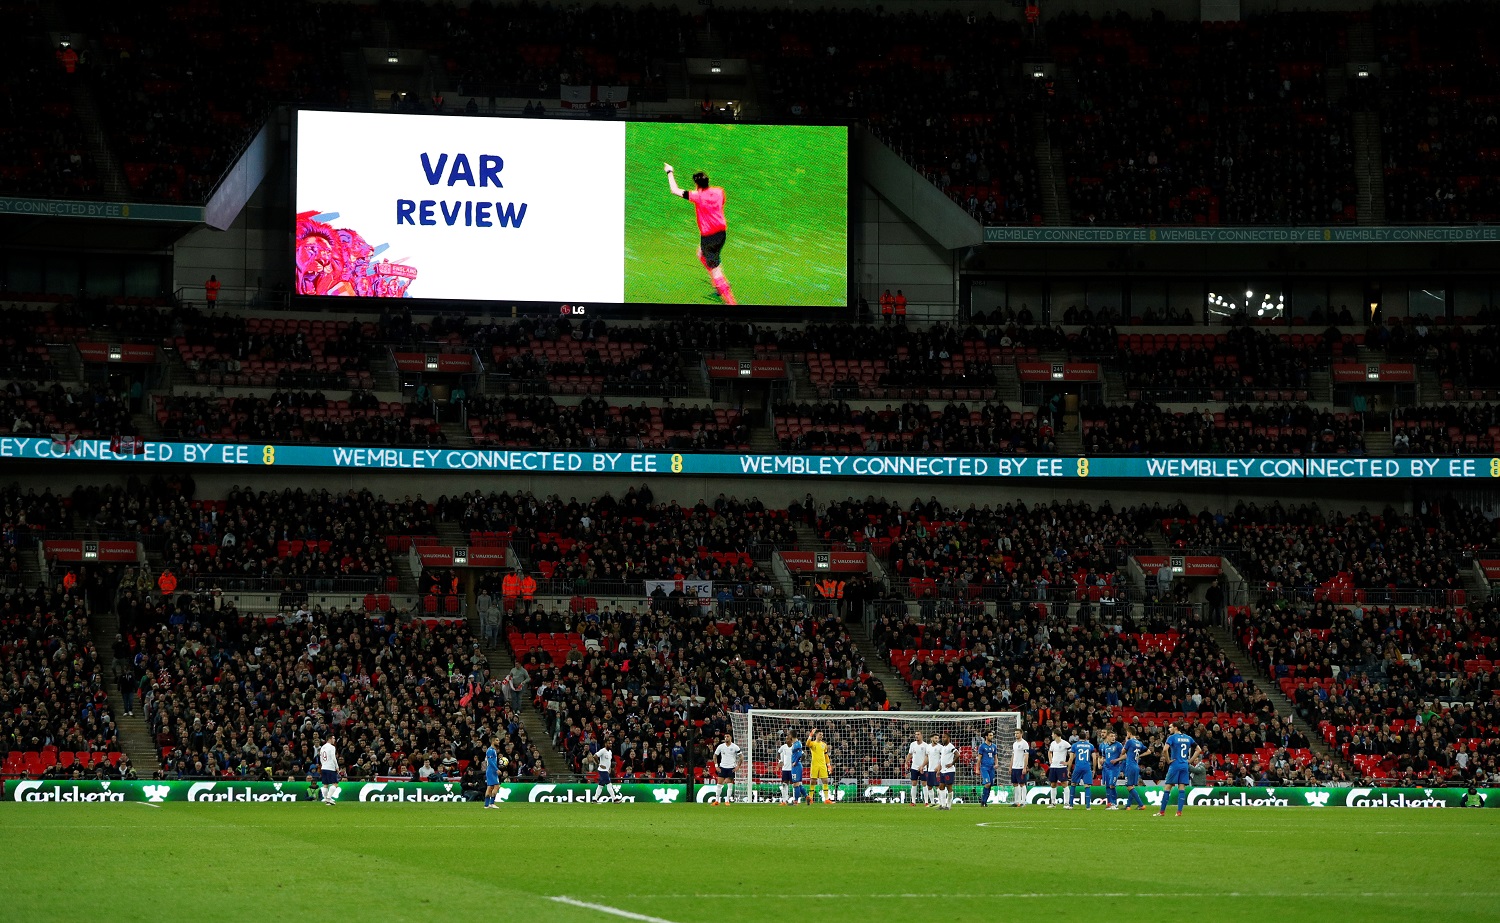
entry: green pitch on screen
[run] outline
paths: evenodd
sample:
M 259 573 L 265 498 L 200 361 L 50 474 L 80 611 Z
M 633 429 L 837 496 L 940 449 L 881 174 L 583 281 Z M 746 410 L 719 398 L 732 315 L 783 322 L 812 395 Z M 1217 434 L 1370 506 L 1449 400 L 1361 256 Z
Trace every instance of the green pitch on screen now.
M 725 188 L 728 232 L 721 265 L 740 305 L 842 306 L 847 303 L 846 264 L 847 210 L 847 131 L 843 127 L 630 123 L 626 135 L 625 301 L 632 303 L 721 304 L 720 299 L 696 254 L 700 238 L 692 204 L 670 195 L 662 163 L 673 164 L 680 188 L 690 188 L 695 171 L 707 172 L 713 185 Z

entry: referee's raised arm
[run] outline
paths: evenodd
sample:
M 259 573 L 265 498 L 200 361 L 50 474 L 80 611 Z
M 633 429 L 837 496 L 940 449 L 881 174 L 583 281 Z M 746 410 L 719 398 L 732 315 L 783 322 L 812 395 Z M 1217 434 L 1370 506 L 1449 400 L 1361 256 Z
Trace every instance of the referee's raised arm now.
M 672 165 L 664 163 L 664 171 L 667 177 L 671 194 L 675 197 L 687 198 L 687 193 L 676 184 L 675 179 L 675 174 Z

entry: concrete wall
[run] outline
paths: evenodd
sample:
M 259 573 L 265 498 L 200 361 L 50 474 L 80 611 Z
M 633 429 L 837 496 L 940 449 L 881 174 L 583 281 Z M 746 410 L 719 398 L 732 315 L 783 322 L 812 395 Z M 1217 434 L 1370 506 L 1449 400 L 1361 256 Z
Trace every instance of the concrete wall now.
M 266 185 L 262 187 L 228 229 L 220 231 L 205 226 L 191 232 L 173 246 L 173 268 L 174 290 L 182 290 L 185 300 L 201 304 L 203 300 L 203 283 L 212 275 L 216 275 L 223 288 L 220 295 L 227 300 L 241 300 L 259 292 L 268 292 L 279 285 L 286 286 L 291 282 L 291 232 L 289 224 L 274 220 L 274 216 L 286 216 L 289 210 L 284 204 L 272 202 Z
M 888 288 L 892 291 L 902 290 L 908 299 L 914 316 L 919 316 L 914 305 L 943 305 L 951 308 L 957 301 L 957 277 L 953 253 L 937 244 L 866 183 L 858 182 L 851 206 L 851 274 L 855 290 L 869 300 L 875 312 L 879 294 Z

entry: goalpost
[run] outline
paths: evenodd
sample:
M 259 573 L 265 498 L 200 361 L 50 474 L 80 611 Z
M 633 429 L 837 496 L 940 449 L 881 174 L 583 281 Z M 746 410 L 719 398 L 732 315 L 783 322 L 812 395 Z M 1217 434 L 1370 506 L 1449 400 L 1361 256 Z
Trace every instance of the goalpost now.
M 735 801 L 779 801 L 781 774 L 777 753 L 788 731 L 805 744 L 814 730 L 821 731 L 828 745 L 832 767 L 830 778 L 838 800 L 911 804 L 913 796 L 907 761 L 908 748 L 918 730 L 927 738 L 946 733 L 958 748 L 955 782 L 956 801 L 977 803 L 980 795 L 976 748 L 987 732 L 994 731 L 997 748 L 995 798 L 1009 799 L 1011 745 L 1022 718 L 1019 712 L 960 713 L 956 712 L 839 711 L 754 709 L 732 714 L 732 730 L 744 756 L 734 786 Z

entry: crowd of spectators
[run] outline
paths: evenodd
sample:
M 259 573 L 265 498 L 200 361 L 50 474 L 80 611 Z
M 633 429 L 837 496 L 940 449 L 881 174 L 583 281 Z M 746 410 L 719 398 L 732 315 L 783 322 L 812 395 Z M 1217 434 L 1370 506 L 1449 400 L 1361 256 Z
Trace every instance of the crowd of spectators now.
M 1282 686 L 1307 722 L 1318 725 L 1328 744 L 1354 763 L 1366 777 L 1398 780 L 1410 785 L 1453 783 L 1482 785 L 1500 780 L 1500 708 L 1494 695 L 1499 680 L 1492 663 L 1500 656 L 1500 614 L 1491 602 L 1475 606 L 1385 607 L 1330 602 L 1294 603 L 1284 598 L 1264 597 L 1253 606 L 1237 607 L 1234 624 L 1237 641 L 1260 667 Z
M 1241 771 L 1272 779 L 1272 784 L 1293 784 L 1294 775 L 1308 771 L 1308 742 L 1286 716 L 1277 716 L 1268 697 L 1234 667 L 1200 623 L 1190 622 L 1159 634 L 1143 633 L 1124 606 L 1115 618 L 1075 622 L 1030 602 L 1014 601 L 989 613 L 980 605 L 944 606 L 917 621 L 904 611 L 884 614 L 871 629 L 875 642 L 927 711 L 1019 711 L 1032 741 L 1044 741 L 1049 734 L 1096 736 L 1103 730 L 1132 730 L 1148 742 L 1159 735 L 1162 714 L 1192 722 L 1190 731 L 1211 756 L 1211 765 L 1235 780 Z
M 462 621 L 410 620 L 395 626 L 361 611 L 300 610 L 284 619 L 242 616 L 230 607 L 198 606 L 195 601 L 131 641 L 148 726 L 161 753 L 163 777 L 296 781 L 310 776 L 324 733 L 336 734 L 343 768 L 351 781 L 385 778 L 473 783 L 492 735 L 500 739 L 507 779 L 544 777 L 542 758 L 500 692 L 501 678 L 491 675 L 487 658 Z
M 1493 182 L 1496 161 L 1500 161 L 1500 124 L 1493 104 L 1500 95 L 1500 79 L 1483 63 L 1497 51 L 1494 38 L 1500 19 L 1488 4 L 1453 2 L 1410 7 L 1388 3 L 1375 8 L 1372 17 L 1382 67 L 1379 91 L 1385 161 L 1384 185 L 1388 220 L 1437 224 L 1492 221 L 1500 214 L 1500 197 Z
M 1053 423 L 1048 415 L 1010 410 L 1006 405 L 985 403 L 974 408 L 963 402 L 933 408 L 925 403 L 909 401 L 897 408 L 890 404 L 878 410 L 873 407 L 856 408 L 844 401 L 813 404 L 783 401 L 773 405 L 778 443 L 783 449 L 795 452 L 966 454 L 983 453 L 1020 454 L 1048 454 L 1057 452 Z
M 349 90 L 339 49 L 357 47 L 353 8 L 333 7 L 303 10 L 284 0 L 275 0 L 229 16 L 213 5 L 182 8 L 165 17 L 155 9 L 97 2 L 82 3 L 70 9 L 69 25 L 81 38 L 78 77 L 91 87 L 113 154 L 134 193 L 150 200 L 202 202 L 276 104 L 290 102 L 316 106 L 348 106 Z
M 325 490 L 283 489 L 279 491 L 261 491 L 235 486 L 223 501 L 197 501 L 184 515 L 179 502 L 172 530 L 165 538 L 163 554 L 166 565 L 179 577 L 201 574 L 223 580 L 224 589 L 233 589 L 233 578 L 273 577 L 311 589 L 317 580 L 341 577 L 386 577 L 396 574 L 395 553 L 388 536 L 432 534 L 434 527 L 430 506 L 418 496 L 389 501 L 365 489 L 336 495 Z
M 1487 326 L 1479 328 L 1447 329 L 1433 346 L 1438 376 L 1446 398 L 1453 394 L 1453 389 L 1483 389 L 1488 393 L 1500 388 L 1500 326 Z M 1495 400 L 1492 393 L 1485 398 Z
M 392 94 L 391 107 L 404 111 L 496 112 L 496 99 L 543 99 L 526 114 L 557 107 L 562 86 L 625 87 L 636 103 L 665 101 L 683 59 L 743 57 L 769 74 L 766 104 L 776 120 L 861 123 L 984 224 L 1040 224 L 1044 183 L 1035 155 L 1041 130 L 1063 151 L 1071 220 L 1077 224 L 1331 224 L 1356 219 L 1352 110 L 1377 97 L 1384 137 L 1386 208 L 1391 220 L 1441 223 L 1490 220 L 1500 211 L 1491 180 L 1500 138 L 1491 103 L 1500 90 L 1485 62 L 1495 14 L 1481 4 L 1454 2 L 1413 9 L 1387 4 L 1372 14 L 1381 69 L 1373 90 L 1354 80 L 1347 94 L 1333 91 L 1326 72 L 1345 65 L 1349 14 L 1311 11 L 1275 12 L 1226 23 L 1169 20 L 1162 13 L 1050 14 L 1039 27 L 989 14 L 717 8 L 691 15 L 668 8 L 583 7 L 560 9 L 508 4 L 434 9 L 418 2 L 387 2 L 379 10 L 379 24 L 430 56 L 438 77 L 433 94 Z M 342 58 L 368 43 L 369 9 L 337 4 L 304 10 L 277 0 L 231 22 L 214 6 L 166 16 L 91 1 L 70 12 L 77 42 L 62 50 L 31 4 L 6 5 L 21 38 L 0 78 L 15 131 L 0 146 L 5 186 L 18 194 L 89 195 L 101 186 L 81 121 L 59 86 L 85 85 L 93 93 L 110 148 L 133 194 L 151 200 L 202 201 L 272 108 L 282 102 L 337 108 L 363 106 Z M 722 118 L 721 101 L 704 98 L 702 118 Z M 1052 61 L 1052 69 L 1038 79 L 1028 61 Z M 589 109 L 615 115 L 611 103 Z
M 889 556 L 892 577 L 908 583 L 917 598 L 942 595 L 1008 600 L 1096 601 L 1119 585 L 1118 573 L 1130 549 L 1148 545 L 1144 530 L 1153 515 L 1144 507 L 1115 511 L 1108 503 L 1096 507 L 1072 501 L 1027 506 L 1024 502 L 960 509 L 918 500 L 904 510 L 894 503 L 845 501 L 825 509 L 818 523 L 827 534 L 863 535 L 873 551 Z
M 872 633 L 880 650 L 956 652 L 956 656 L 911 661 L 907 677 L 925 708 L 967 711 L 1021 711 L 1028 726 L 1051 719 L 1070 729 L 1105 727 L 1121 708 L 1146 713 L 1220 713 L 1269 718 L 1273 715 L 1268 699 L 1236 671 L 1200 624 L 1173 631 L 1168 645 L 1141 644 L 1139 628 L 1130 621 L 1128 609 L 1121 609 L 1121 621 L 1079 626 L 1030 602 L 1012 601 L 991 615 L 981 606 L 955 607 L 919 621 L 906 614 L 887 614 L 877 621 Z
M 4 752 L 40 753 L 45 749 L 73 754 L 119 752 L 118 733 L 105 689 L 104 668 L 92 637 L 82 595 L 41 587 L 0 596 L 0 730 Z
M 156 419 L 165 438 L 290 443 L 301 442 L 364 445 L 443 446 L 447 438 L 431 413 L 430 404 L 382 402 L 370 391 L 352 391 L 347 399 L 332 399 L 316 391 L 278 391 L 267 397 L 244 395 L 232 398 L 210 397 L 201 393 L 159 396 L 156 401 Z
M 38 5 L 20 2 L 4 2 L 0 6 L 11 31 L 10 51 L 0 63 L 0 102 L 9 128 L 0 139 L 0 190 L 11 195 L 70 198 L 95 196 L 99 190 L 98 177 L 83 126 L 67 92 L 59 92 L 75 82 L 78 63 L 75 51 L 72 74 L 67 71 L 57 46 L 52 44 Z
M 420 3 L 391 3 L 384 7 L 403 35 L 418 36 L 432 47 L 439 47 L 451 87 L 462 97 L 556 97 L 559 85 L 628 86 L 633 99 L 665 97 L 664 61 L 681 58 L 696 26 L 691 16 L 669 7 L 630 8 L 601 5 L 560 9 L 543 6 L 500 4 L 445 9 L 435 16 L 432 8 Z M 495 55 L 496 47 L 512 48 L 512 54 Z
M 583 638 L 583 649 L 559 664 L 543 650 L 517 651 L 518 660 L 532 672 L 535 704 L 549 714 L 558 745 L 578 773 L 593 770 L 591 754 L 612 738 L 621 773 L 647 773 L 656 778 L 683 777 L 691 750 L 730 729 L 730 713 L 751 708 L 880 709 L 886 702 L 885 689 L 868 671 L 841 619 L 808 611 L 780 611 L 770 606 L 741 610 L 738 619 L 729 622 L 692 600 L 656 600 L 645 610 L 605 608 L 568 623 L 560 613 L 522 611 L 511 622 L 514 632 L 537 632 L 571 628 Z M 695 765 L 705 766 L 711 743 L 692 757 Z
M 1121 371 L 1129 397 L 1182 402 L 1216 400 L 1277 400 L 1282 391 L 1288 392 L 1282 400 L 1307 400 L 1312 369 L 1326 366 L 1335 341 L 1342 352 L 1343 335 L 1334 330 L 1322 335 L 1266 333 L 1250 328 L 1237 328 L 1224 334 L 1129 334 L 1117 336 L 1117 349 L 1109 354 L 1111 367 Z M 1095 357 L 1103 343 L 1097 333 L 1085 341 Z
M 861 122 L 962 207 L 987 224 L 1031 224 L 1041 222 L 1041 190 L 1034 154 L 1035 139 L 1028 105 L 995 106 L 1000 96 L 1021 97 L 1030 88 L 1008 87 L 1025 54 L 1021 22 L 984 16 L 967 16 L 957 11 L 906 13 L 854 10 L 714 10 L 708 21 L 734 52 L 764 63 L 771 78 L 770 95 L 777 119 Z
M 661 406 L 611 404 L 603 398 L 584 397 L 578 404 L 562 404 L 548 396 L 507 394 L 469 397 L 464 406 L 473 440 L 482 445 L 568 449 L 678 450 L 695 451 L 741 451 L 749 446 L 749 429 L 740 411 L 704 406 L 674 404 L 670 398 Z
M 1328 49 L 1340 44 L 1345 18 L 1339 15 L 1308 12 L 1265 15 L 1231 23 L 1172 22 L 1159 12 L 1141 18 L 1122 12 L 1095 19 L 1085 14 L 1063 14 L 1049 19 L 1047 34 L 1055 60 L 1073 69 L 1077 87 L 1048 99 L 1062 150 L 1066 151 L 1069 200 L 1075 224 L 1322 224 L 1355 220 L 1354 150 L 1349 112 L 1328 100 L 1324 78 Z
M 357 320 L 315 320 L 206 314 L 190 309 L 156 313 L 159 319 L 170 319 L 170 329 L 164 340 L 176 349 L 196 384 L 243 385 L 295 390 L 370 389 L 373 385 L 370 362 L 372 352 L 380 354 L 375 325 Z
M 764 594 L 772 582 L 758 564 L 774 549 L 795 547 L 796 535 L 785 510 L 768 509 L 759 499 L 720 495 L 685 508 L 674 501 L 657 505 L 650 487 L 628 488 L 619 499 L 609 492 L 593 498 L 539 497 L 530 492 L 484 494 L 477 492 L 439 498 L 434 507 L 442 519 L 459 522 L 465 531 L 507 533 L 511 547 L 526 558 L 541 577 L 576 581 L 632 581 L 686 577 L 733 585 L 735 594 Z
M 1283 455 L 1298 456 L 1318 454 L 1364 455 L 1365 449 L 1363 424 L 1359 414 L 1315 410 L 1304 404 L 1230 405 L 1219 411 L 1194 408 L 1188 412 L 1168 411 L 1146 400 L 1129 405 L 1096 405 L 1083 407 L 1080 416 L 1084 453 L 1104 455 Z
M 1333 580 L 1342 588 L 1369 590 L 1377 588 L 1455 590 L 1463 588 L 1459 567 L 1467 553 L 1492 546 L 1496 527 L 1479 510 L 1448 500 L 1437 502 L 1421 501 L 1410 515 L 1388 507 L 1376 514 L 1363 507 L 1354 513 L 1326 512 L 1316 504 L 1284 506 L 1277 502 L 1263 507 L 1240 500 L 1230 512 L 1204 510 L 1195 517 L 1181 517 L 1166 521 L 1167 537 L 1174 547 L 1187 551 L 1216 549 L 1210 553 L 1228 553 L 1247 582 L 1273 585 L 1311 598 Z
M 1394 453 L 1422 456 L 1436 456 L 1458 454 L 1494 454 L 1497 450 L 1496 442 L 1500 437 L 1500 409 L 1492 404 L 1454 404 L 1395 408 L 1392 417 L 1392 447 Z
M 0 426 L 6 432 L 18 435 L 130 436 L 138 432 L 132 417 L 128 389 L 122 392 L 105 383 L 71 389 L 57 382 L 35 385 L 12 380 L 0 395 Z

